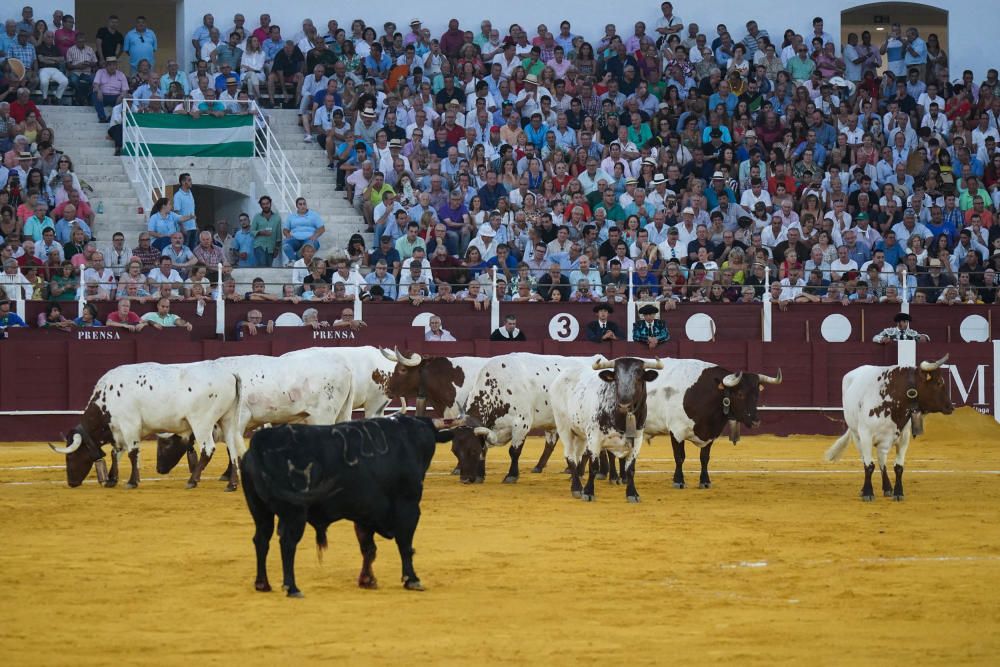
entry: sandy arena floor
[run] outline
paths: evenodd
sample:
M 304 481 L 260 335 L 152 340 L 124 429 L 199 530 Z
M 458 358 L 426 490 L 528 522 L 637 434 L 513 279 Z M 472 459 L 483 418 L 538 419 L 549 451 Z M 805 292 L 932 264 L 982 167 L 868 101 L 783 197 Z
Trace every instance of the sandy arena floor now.
M 399 559 L 394 544 L 378 539 L 380 591 L 362 591 L 354 585 L 361 561 L 351 524 L 334 525 L 325 561 L 317 563 L 310 528 L 300 547 L 297 572 L 305 600 L 254 592 L 253 526 L 241 493 L 223 494 L 218 460 L 200 488 L 187 492 L 181 472 L 159 479 L 153 469 L 153 447 L 147 448 L 139 490 L 99 489 L 92 480 L 79 489 L 67 489 L 61 459 L 39 444 L 0 445 L 0 665 L 206 664 L 273 665 L 292 659 L 346 659 L 351 664 L 567 664 L 594 659 L 622 664 L 737 663 L 858 664 L 875 660 L 904 664 L 996 664 L 1000 641 L 1000 444 L 1000 426 L 966 408 L 950 418 L 933 417 L 909 451 L 904 504 L 878 496 L 872 505 L 859 501 L 862 470 L 852 447 L 849 459 L 826 465 L 820 458 L 832 439 L 747 437 L 736 447 L 720 443 L 713 454 L 713 489 L 673 490 L 670 448 L 663 440 L 644 450 L 638 479 L 641 505 L 626 505 L 622 487 L 599 486 L 595 504 L 572 500 L 557 457 L 544 475 L 523 474 L 517 486 L 500 485 L 507 459 L 505 448 L 491 451 L 487 483 L 468 488 L 446 474 L 453 462 L 447 447 L 440 448 L 427 482 L 415 564 L 427 592 L 405 592 L 399 584 Z M 697 451 L 688 446 L 687 482 L 697 482 Z M 269 563 L 272 582 L 281 582 L 276 538 Z M 536 439 L 521 458 L 531 467 L 541 448 Z

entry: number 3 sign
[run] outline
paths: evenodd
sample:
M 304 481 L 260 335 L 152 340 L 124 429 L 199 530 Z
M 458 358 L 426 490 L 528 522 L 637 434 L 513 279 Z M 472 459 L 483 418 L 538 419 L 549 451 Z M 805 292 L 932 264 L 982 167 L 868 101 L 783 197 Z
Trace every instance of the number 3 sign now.
M 578 320 L 572 315 L 568 313 L 559 313 L 550 320 L 548 328 L 549 336 L 554 340 L 564 342 L 568 342 L 576 340 L 579 334 L 580 328 Z

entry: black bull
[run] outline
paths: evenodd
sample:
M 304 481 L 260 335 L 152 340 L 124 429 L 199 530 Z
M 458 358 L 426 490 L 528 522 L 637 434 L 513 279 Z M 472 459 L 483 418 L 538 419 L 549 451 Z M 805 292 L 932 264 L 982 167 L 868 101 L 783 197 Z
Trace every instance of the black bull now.
M 354 421 L 331 426 L 291 425 L 262 429 L 253 436 L 249 450 L 240 463 L 244 494 L 257 528 L 253 540 L 257 559 L 256 590 L 271 591 L 266 572 L 266 559 L 277 515 L 283 574 L 283 587 L 293 598 L 302 596 L 294 578 L 294 557 L 307 522 L 315 528 L 317 547 L 326 548 L 326 527 L 342 518 L 354 522 L 363 560 L 358 582 L 362 588 L 375 588 L 377 583 L 371 567 L 376 555 L 374 533 L 396 541 L 402 562 L 402 579 L 406 589 L 423 590 L 413 567 L 413 538 L 420 514 L 420 503 L 425 475 L 438 442 L 448 442 L 452 437 L 449 420 L 402 416 Z

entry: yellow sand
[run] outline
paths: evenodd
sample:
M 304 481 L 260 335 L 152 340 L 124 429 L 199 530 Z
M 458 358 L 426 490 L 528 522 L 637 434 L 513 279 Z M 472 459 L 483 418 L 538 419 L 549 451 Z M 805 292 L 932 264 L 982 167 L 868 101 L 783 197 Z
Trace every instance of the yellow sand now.
M 414 564 L 428 591 L 405 592 L 399 584 L 399 559 L 394 544 L 378 539 L 380 591 L 362 591 L 354 585 L 361 560 L 350 523 L 333 526 L 325 563 L 317 563 L 310 528 L 300 548 L 297 573 L 304 600 L 254 592 L 253 526 L 241 493 L 223 494 L 218 460 L 200 489 L 186 491 L 181 471 L 157 481 L 149 447 L 140 489 L 66 488 L 60 459 L 39 444 L 0 445 L 0 665 L 210 664 L 243 665 L 348 660 L 347 664 L 650 664 L 862 664 L 996 664 L 1000 640 L 999 427 L 989 418 L 966 409 L 949 418 L 932 417 L 909 453 L 904 504 L 879 496 L 872 505 L 860 502 L 861 468 L 853 449 L 836 465 L 820 461 L 831 438 L 747 437 L 736 447 L 716 446 L 712 490 L 671 488 L 671 451 L 662 440 L 644 451 L 638 483 L 643 503 L 626 505 L 622 488 L 601 483 L 594 504 L 571 499 L 558 452 L 545 475 L 523 473 L 519 485 L 500 485 L 507 459 L 505 449 L 491 450 L 487 483 L 468 488 L 446 474 L 453 462 L 447 447 L 440 448 L 427 482 Z M 273 540 L 269 572 L 274 585 L 281 581 L 277 540 Z M 697 483 L 697 450 L 688 447 L 687 481 Z M 523 459 L 531 467 L 541 445 L 532 440 Z

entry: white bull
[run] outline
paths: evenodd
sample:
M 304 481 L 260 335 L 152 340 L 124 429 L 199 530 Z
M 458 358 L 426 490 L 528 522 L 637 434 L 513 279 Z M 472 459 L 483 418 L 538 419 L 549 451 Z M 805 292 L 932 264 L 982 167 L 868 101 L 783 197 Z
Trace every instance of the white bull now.
M 319 372 L 326 376 L 334 369 L 341 368 L 345 365 L 351 370 L 352 409 L 363 410 L 366 418 L 382 416 L 391 399 L 388 389 L 389 379 L 396 367 L 396 360 L 385 357 L 379 348 L 370 346 L 352 347 L 310 348 L 287 353 L 280 358 L 313 365 L 313 374 Z
M 222 373 L 228 373 L 240 377 L 242 385 L 242 400 L 237 431 L 242 435 L 267 424 L 305 423 L 315 425 L 332 424 L 350 420 L 354 403 L 351 367 L 341 358 L 323 354 L 320 348 L 276 357 L 253 355 L 226 357 L 211 361 L 200 362 Z M 184 453 L 191 450 L 191 443 L 180 437 L 158 439 L 157 458 L 157 473 L 166 474 L 174 467 Z M 223 477 L 235 488 L 238 468 L 232 463 Z

